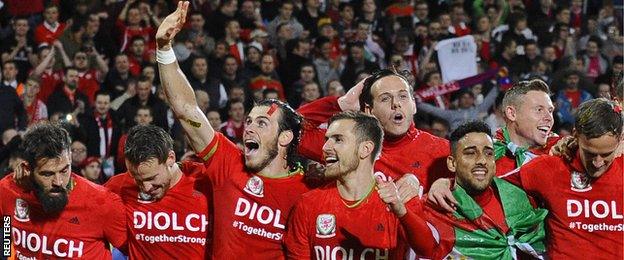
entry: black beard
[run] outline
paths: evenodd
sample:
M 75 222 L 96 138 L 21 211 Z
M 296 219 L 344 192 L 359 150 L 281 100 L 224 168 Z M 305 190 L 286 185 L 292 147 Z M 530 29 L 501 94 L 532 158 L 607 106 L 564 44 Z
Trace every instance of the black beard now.
M 267 155 L 258 166 L 254 167 L 250 166 L 245 161 L 245 168 L 247 171 L 254 172 L 258 172 L 260 171 L 270 164 L 271 161 L 277 156 L 278 152 L 277 138 L 276 138 L 274 143 L 268 147 L 272 147 L 274 148 L 269 150 Z
M 58 196 L 50 196 L 44 192 L 41 187 L 36 187 L 36 195 L 41 204 L 44 211 L 46 213 L 55 215 L 60 213 L 66 206 L 68 202 L 67 192 L 65 189 L 57 188 L 53 188 L 50 192 L 58 192 L 61 194 Z

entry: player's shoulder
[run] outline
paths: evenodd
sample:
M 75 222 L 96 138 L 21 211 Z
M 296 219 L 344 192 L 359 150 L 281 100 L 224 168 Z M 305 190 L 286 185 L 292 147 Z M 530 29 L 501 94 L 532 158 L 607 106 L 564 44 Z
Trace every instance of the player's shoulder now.
M 135 184 L 132 178 L 129 174 L 129 173 L 125 172 L 111 177 L 104 185 L 107 188 L 115 193 L 117 193 L 124 187 Z
M 102 203 L 102 201 L 107 201 L 113 199 L 118 199 L 119 197 L 113 192 L 106 187 L 92 182 L 79 175 L 72 173 L 72 179 L 75 183 L 75 192 L 77 192 L 80 198 L 90 201 L 94 201 L 96 205 Z
M 521 167 L 541 167 L 545 165 L 549 165 L 552 170 L 555 167 L 566 168 L 565 166 L 567 165 L 566 161 L 564 158 L 557 156 L 550 155 L 544 154 L 546 155 L 541 155 L 531 160 L 531 161 Z
M 6 176 L 0 180 L 0 194 L 14 193 L 19 191 L 23 189 L 15 183 L 13 176 L 13 173 L 11 173 Z
M 332 192 L 336 189 L 337 189 L 336 184 L 335 182 L 331 182 L 306 192 L 301 195 L 300 202 L 303 203 L 317 204 L 320 202 L 325 201 L 325 198 Z
M 448 150 L 450 149 L 448 140 L 444 138 L 441 138 L 425 131 L 421 130 L 416 130 L 416 135 L 418 136 L 414 139 L 417 141 L 412 143 L 419 145 L 418 146 L 426 145 L 424 146 L 434 147 L 433 151 Z

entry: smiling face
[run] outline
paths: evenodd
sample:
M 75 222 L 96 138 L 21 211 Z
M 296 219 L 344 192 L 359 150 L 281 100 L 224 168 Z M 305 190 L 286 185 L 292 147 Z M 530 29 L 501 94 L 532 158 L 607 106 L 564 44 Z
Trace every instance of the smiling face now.
M 140 190 L 154 200 L 158 200 L 164 197 L 166 193 L 170 188 L 174 180 L 174 174 L 170 167 L 175 163 L 175 155 L 173 151 L 170 151 L 168 156 L 165 162 L 159 163 L 157 158 L 151 158 L 138 164 L 134 164 L 126 159 L 126 165 L 130 174 L 134 179 Z
M 523 139 L 519 143 L 522 145 L 534 146 L 538 145 L 540 146 L 545 145 L 550 134 L 554 123 L 553 115 L 554 107 L 547 93 L 533 90 L 520 97 L 515 105 L 509 106 L 505 108 L 507 117 L 511 122 L 512 127 L 518 136 Z
M 415 102 L 410 92 L 410 87 L 406 81 L 397 76 L 388 76 L 382 78 L 373 84 L 371 91 L 373 106 L 365 108 L 365 112 L 374 115 L 380 122 L 386 135 L 389 136 L 399 136 L 405 134 L 408 130 L 410 125 L 413 121 L 413 116 L 416 112 L 416 107 Z
M 246 168 L 254 172 L 259 172 L 271 163 L 277 156 L 279 152 L 278 139 L 281 133 L 279 131 L 279 123 L 281 115 L 281 111 L 276 111 L 268 112 L 273 109 L 268 106 L 255 106 L 250 112 L 245 121 L 245 130 L 243 134 L 244 152 L 245 164 Z
M 575 133 L 575 137 L 577 138 L 579 146 L 579 152 L 582 163 L 588 175 L 594 178 L 598 178 L 608 170 L 612 163 L 615 157 L 617 148 L 621 141 L 618 137 L 612 134 L 605 134 L 596 138 L 588 138 L 584 135 Z
M 323 146 L 323 157 L 325 161 L 325 177 L 329 179 L 334 179 L 342 177 L 351 172 L 356 170 L 359 164 L 358 155 L 358 146 L 357 137 L 354 132 L 355 122 L 351 120 L 344 119 L 335 121 L 329 126 L 325 135 L 326 141 Z
M 478 194 L 482 192 L 490 185 L 495 173 L 495 163 L 493 143 L 491 138 L 487 134 L 475 132 L 467 134 L 458 141 L 452 156 L 447 157 L 447 165 L 450 171 L 456 174 L 456 183 L 466 190 L 468 194 Z

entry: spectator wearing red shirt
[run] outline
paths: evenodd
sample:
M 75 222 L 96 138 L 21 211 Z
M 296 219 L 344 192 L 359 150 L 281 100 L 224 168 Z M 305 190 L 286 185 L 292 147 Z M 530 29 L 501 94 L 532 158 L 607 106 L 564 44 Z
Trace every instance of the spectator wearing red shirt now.
M 452 26 L 448 28 L 450 32 L 458 37 L 459 37 L 471 34 L 471 30 L 466 24 L 466 16 L 465 11 L 462 5 L 463 4 L 454 4 L 451 8 L 451 14 L 450 12 L 452 22 Z
M 226 22 L 225 33 L 225 39 L 224 39 L 228 46 L 229 50 L 229 54 L 233 56 L 236 60 L 239 65 L 242 65 L 242 62 L 245 58 L 244 54 L 245 47 L 243 43 L 241 42 L 240 37 L 241 30 L 239 22 L 233 19 Z
M 39 25 L 35 29 L 35 41 L 37 44 L 46 43 L 50 44 L 56 40 L 61 36 L 65 29 L 65 24 L 58 21 L 59 19 L 59 10 L 58 6 L 54 5 L 49 5 L 45 7 L 44 16 L 44 21 Z
M 269 54 L 263 54 L 261 61 L 261 68 L 262 74 L 256 77 L 251 79 L 249 86 L 252 92 L 258 91 L 262 91 L 265 89 L 274 89 L 278 91 L 281 100 L 285 100 L 285 96 L 284 89 L 275 71 L 275 65 L 273 56 Z
M 66 67 L 64 73 L 63 81 L 65 85 L 59 85 L 49 97 L 47 104 L 48 106 L 49 114 L 52 115 L 58 112 L 65 114 L 72 113 L 75 119 L 77 115 L 85 113 L 85 110 L 90 111 L 91 107 L 87 96 L 80 91 L 77 90 L 78 86 L 78 70 L 74 67 Z
M 38 80 L 34 78 L 29 78 L 24 85 L 25 89 L 24 93 L 21 97 L 23 103 L 25 108 L 28 121 L 28 126 L 33 125 L 43 120 L 48 120 L 48 112 L 46 104 L 37 97 L 40 90 L 40 84 Z
M 144 37 L 149 46 L 153 46 L 153 36 L 155 32 L 148 19 L 142 21 L 141 12 L 139 5 L 133 5 L 134 1 L 128 1 L 119 15 L 116 25 L 119 35 L 119 41 L 121 48 L 120 47 L 121 52 L 125 52 L 127 48 L 129 48 L 131 44 L 131 39 L 136 36 Z
M 34 69 L 29 76 L 35 78 L 40 78 L 40 91 L 37 97 L 41 100 L 46 103 L 48 98 L 63 81 L 64 74 L 62 70 L 54 70 L 53 66 L 55 62 L 56 49 L 48 46 L 45 46 L 41 48 L 40 47 L 38 56 L 41 61 Z
M 42 13 L 44 10 L 44 0 L 34 0 L 30 1 L 16 0 L 4 0 L 3 2 L 7 5 L 8 11 L 13 17 L 25 17 Z
M 244 102 L 240 100 L 234 100 L 229 103 L 227 108 L 228 114 L 229 119 L 224 123 L 221 128 L 221 132 L 233 142 L 236 143 L 242 143 L 243 139 L 244 124 L 245 116 L 245 109 Z
M 136 36 L 131 39 L 131 44 L 127 50 L 128 57 L 129 61 L 129 69 L 131 74 L 135 76 L 139 75 L 141 73 L 143 66 L 150 62 L 150 53 L 153 55 L 153 52 L 150 52 L 147 49 L 146 42 L 144 38 L 140 36 Z
M 108 66 L 99 53 L 93 48 L 77 51 L 73 58 L 73 64 L 78 70 L 79 82 L 79 86 L 78 90 L 82 92 L 88 97 L 90 102 L 93 103 L 95 98 L 95 93 L 100 89 L 100 85 L 108 71 Z M 97 69 L 93 69 L 90 65 L 90 58 L 94 57 L 97 63 Z

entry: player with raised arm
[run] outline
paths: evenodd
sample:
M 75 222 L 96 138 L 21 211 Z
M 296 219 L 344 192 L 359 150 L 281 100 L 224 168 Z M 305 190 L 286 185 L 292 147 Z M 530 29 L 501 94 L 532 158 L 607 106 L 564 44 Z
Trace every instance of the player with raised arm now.
M 302 194 L 310 190 L 304 181 L 303 172 L 296 161 L 295 156 L 301 129 L 301 117 L 286 104 L 274 100 L 264 101 L 255 106 L 250 112 L 245 121 L 245 128 L 243 136 L 245 150 L 241 151 L 223 135 L 214 131 L 198 106 L 192 89 L 185 76 L 181 71 L 171 47 L 171 42 L 184 24 L 189 1 L 180 1 L 175 12 L 166 17 L 158 29 L 156 37 L 158 47 L 157 58 L 162 85 L 173 112 L 180 121 L 193 148 L 204 162 L 205 168 L 202 175 L 208 177 L 212 183 L 214 216 L 213 248 L 212 259 L 234 259 L 244 257 L 252 257 L 258 259 L 281 259 L 285 258 L 282 243 L 286 222 L 292 207 Z
M 209 184 L 204 180 L 188 176 L 203 169 L 201 163 L 186 162 L 176 163 L 172 137 L 161 128 L 153 125 L 139 125 L 130 129 L 126 142 L 124 154 L 128 171 L 113 177 L 104 185 L 121 197 L 125 205 L 125 211 L 129 226 L 128 256 L 133 259 L 204 259 L 209 252 L 211 235 L 209 221 Z
M 322 161 L 322 147 L 325 129 L 323 127 L 331 116 L 342 111 L 360 111 L 375 116 L 380 122 L 383 128 L 385 137 L 382 148 L 380 158 L 374 165 L 376 171 L 383 172 L 384 178 L 391 177 L 396 180 L 400 190 L 414 180 L 422 186 L 422 190 L 427 191 L 431 182 L 440 177 L 448 177 L 452 176 L 445 166 L 445 160 L 449 153 L 448 141 L 415 128 L 413 117 L 416 112 L 416 106 L 412 88 L 405 77 L 390 70 L 381 70 L 354 86 L 348 93 L 341 97 L 326 97 L 303 106 L 298 111 L 304 116 L 306 123 L 303 137 L 298 151 L 303 155 L 318 162 Z M 415 178 L 400 178 L 405 175 L 415 176 Z M 402 193 L 402 198 L 407 197 Z
M 502 177 L 520 187 L 545 205 L 550 212 L 547 221 L 547 255 L 553 259 L 623 259 L 624 241 L 623 226 L 624 212 L 623 183 L 624 159 L 616 151 L 622 139 L 623 120 L 621 107 L 614 102 L 599 98 L 581 104 L 576 114 L 574 136 L 578 141 L 578 148 L 571 161 L 561 157 L 543 155 Z M 449 186 L 450 181 L 442 178 L 434 184 L 428 196 L 429 201 L 447 209 L 457 201 L 450 195 Z
M 13 173 L 0 181 L 0 214 L 12 217 L 11 237 L 14 259 L 33 259 L 66 258 L 111 259 L 110 244 L 125 251 L 127 238 L 126 221 L 121 200 L 118 196 L 99 185 L 95 184 L 72 172 L 71 166 L 70 137 L 66 130 L 57 125 L 44 123 L 34 126 L 24 135 L 21 156 L 23 160 L 18 167 L 15 173 L 23 184 L 16 185 Z

